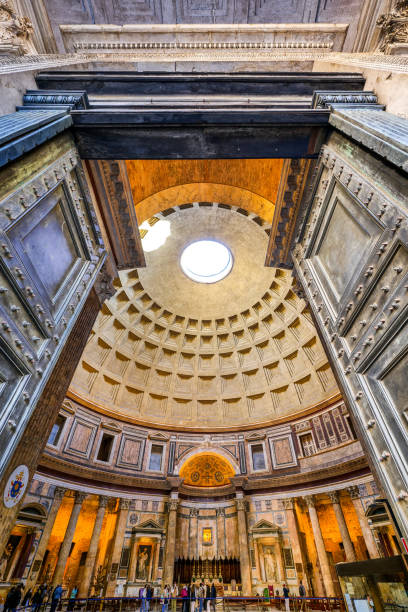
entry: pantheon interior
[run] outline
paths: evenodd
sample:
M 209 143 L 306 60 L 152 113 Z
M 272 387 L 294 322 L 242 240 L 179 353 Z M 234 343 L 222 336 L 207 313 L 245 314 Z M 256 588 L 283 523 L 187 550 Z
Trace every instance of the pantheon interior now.
M 351 611 L 408 609 L 408 1 L 396 0 L 0 0 L 0 599 L 21 582 L 25 591 L 62 585 L 65 598 L 78 587 L 77 600 L 116 598 L 133 598 L 147 582 L 158 595 L 164 585 L 210 583 L 221 599 L 261 597 L 269 603 L 287 587 L 294 598 L 302 585 L 318 607 Z

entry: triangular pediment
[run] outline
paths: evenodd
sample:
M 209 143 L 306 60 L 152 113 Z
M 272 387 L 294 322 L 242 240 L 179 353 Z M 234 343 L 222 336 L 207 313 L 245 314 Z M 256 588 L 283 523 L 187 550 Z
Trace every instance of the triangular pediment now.
M 264 519 L 262 519 L 252 526 L 252 531 L 261 531 L 268 532 L 272 531 L 275 532 L 280 530 L 279 526 Z
M 155 521 L 151 519 L 150 519 L 139 525 L 137 529 L 150 530 L 162 530 L 161 526 Z

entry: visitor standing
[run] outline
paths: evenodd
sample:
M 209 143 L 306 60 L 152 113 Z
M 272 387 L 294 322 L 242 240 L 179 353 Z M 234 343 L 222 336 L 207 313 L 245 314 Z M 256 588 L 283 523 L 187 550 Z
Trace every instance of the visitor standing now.
M 178 591 L 178 587 L 176 583 L 175 582 L 171 588 L 170 594 L 171 598 L 171 612 L 176 612 L 177 604 Z
M 214 611 L 215 611 L 216 607 L 216 596 L 217 596 L 215 584 L 213 583 L 212 582 L 211 589 L 211 606 Z
M 289 596 L 290 598 L 289 589 L 286 584 L 283 584 L 283 595 L 285 604 L 285 608 L 286 612 L 289 612 L 290 608 L 290 601 Z
M 62 597 L 63 590 L 61 585 L 60 584 L 55 587 L 55 588 L 52 594 L 51 605 L 50 612 L 55 612 L 59 604 Z
M 75 586 L 74 587 L 72 590 L 70 595 L 68 604 L 67 609 L 68 612 L 72 612 L 73 611 L 75 606 L 75 602 L 78 592 L 78 588 L 79 587 Z
M 188 609 L 188 590 L 186 586 L 184 584 L 181 592 L 182 602 L 182 612 L 189 612 Z

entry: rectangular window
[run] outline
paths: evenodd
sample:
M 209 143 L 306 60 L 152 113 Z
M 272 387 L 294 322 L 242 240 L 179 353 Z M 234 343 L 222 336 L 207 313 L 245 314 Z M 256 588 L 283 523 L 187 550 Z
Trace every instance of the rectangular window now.
M 261 512 L 261 501 L 257 500 L 256 502 L 255 500 L 255 508 L 256 512 Z
M 59 415 L 58 415 L 56 420 L 53 426 L 50 434 L 48 440 L 48 444 L 55 446 L 57 446 L 58 443 L 60 439 L 62 431 L 64 427 L 66 420 L 65 416 Z
M 315 449 L 312 434 L 308 433 L 303 435 L 299 436 L 299 438 L 303 455 L 305 457 L 311 456 L 311 455 L 315 454 Z
M 202 539 L 203 545 L 212 545 L 212 528 L 206 527 L 208 528 L 203 528 L 202 535 Z
M 285 567 L 289 568 L 293 568 L 294 566 L 292 551 L 290 548 L 283 548 L 283 554 Z
M 266 469 L 266 468 L 263 445 L 261 444 L 256 444 L 251 446 L 252 460 L 253 467 L 254 471 L 262 470 Z
M 265 504 L 266 510 L 271 510 L 272 508 L 272 504 L 271 500 L 265 500 Z
M 156 471 L 160 471 L 161 469 L 163 451 L 163 447 L 160 445 L 153 444 L 151 448 L 149 463 L 149 470 Z
M 103 434 L 102 438 L 100 442 L 97 458 L 98 461 L 107 462 L 109 461 L 111 453 L 114 437 L 108 434 Z

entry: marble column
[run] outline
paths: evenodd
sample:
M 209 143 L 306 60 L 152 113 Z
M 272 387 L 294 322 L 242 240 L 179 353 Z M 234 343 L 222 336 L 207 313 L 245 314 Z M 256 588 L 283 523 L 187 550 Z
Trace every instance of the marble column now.
M 295 512 L 294 499 L 283 499 L 282 502 L 285 511 L 290 540 L 293 558 L 298 576 L 299 580 L 305 578 L 305 572 L 300 541 L 297 521 Z M 301 566 L 302 568 L 301 572 L 297 569 Z
M 104 496 L 99 496 L 99 503 L 91 537 L 87 554 L 86 561 L 82 578 L 79 589 L 78 597 L 83 598 L 88 597 L 92 578 L 94 574 L 97 553 L 100 535 L 101 533 L 102 525 L 108 501 L 108 497 Z
M 164 584 L 173 584 L 175 554 L 176 532 L 177 518 L 178 498 L 171 498 L 168 503 L 168 521 L 166 539 L 166 544 L 164 562 L 164 568 L 162 582 Z
M 70 551 L 77 523 L 83 502 L 86 497 L 86 494 L 78 491 L 76 491 L 74 495 L 74 503 L 69 520 L 62 544 L 58 556 L 58 558 L 52 581 L 53 586 L 55 586 L 62 583 L 66 565 Z
M 262 545 L 259 540 L 255 540 L 254 542 L 256 549 L 257 556 L 258 574 L 258 578 L 260 582 L 266 582 L 264 563 Z
M 132 532 L 130 546 L 130 558 L 128 572 L 128 582 L 133 583 L 135 579 L 137 560 L 138 540 L 136 532 L 133 528 Z
M 319 561 L 325 590 L 327 596 L 332 597 L 336 596 L 330 570 L 329 562 L 317 514 L 314 497 L 309 495 L 304 497 L 307 504 L 314 537 L 315 544 Z
M 219 558 L 223 558 L 226 556 L 225 543 L 225 508 L 216 508 L 216 516 L 217 538 L 217 554 Z
M 117 578 L 120 561 L 122 553 L 126 528 L 127 522 L 128 512 L 130 505 L 130 500 L 121 498 L 119 501 L 119 506 L 115 528 L 111 554 L 108 569 L 106 592 L 106 596 L 110 597 L 114 596 L 117 583 Z
M 252 592 L 251 573 L 248 543 L 248 537 L 246 515 L 246 503 L 244 497 L 237 497 L 236 501 L 238 530 L 238 538 L 240 558 L 240 562 L 242 586 L 242 592 L 243 596 L 250 596 Z
M 189 515 L 189 551 L 192 558 L 198 558 L 198 516 L 199 512 L 197 508 L 191 508 Z
M 335 491 L 329 494 L 329 496 L 335 513 L 341 536 L 343 544 L 347 562 L 352 562 L 356 561 L 356 557 L 353 545 L 350 536 L 343 512 L 341 507 L 339 493 Z
M 26 584 L 26 590 L 30 589 L 35 583 L 38 577 L 41 566 L 49 541 L 50 536 L 54 525 L 57 514 L 66 490 L 61 487 L 56 487 L 53 500 L 50 508 L 48 514 L 36 552 L 31 564 L 30 572 Z M 34 571 L 35 566 L 39 567 Z
M 153 582 L 157 581 L 158 577 L 158 568 L 160 552 L 160 539 L 158 539 L 154 547 L 154 563 L 152 571 L 152 580 Z
M 374 536 L 370 527 L 361 502 L 359 488 L 356 486 L 352 486 L 347 489 L 351 497 L 354 508 L 356 512 L 366 547 L 370 558 L 378 558 L 380 555 L 375 540 Z

